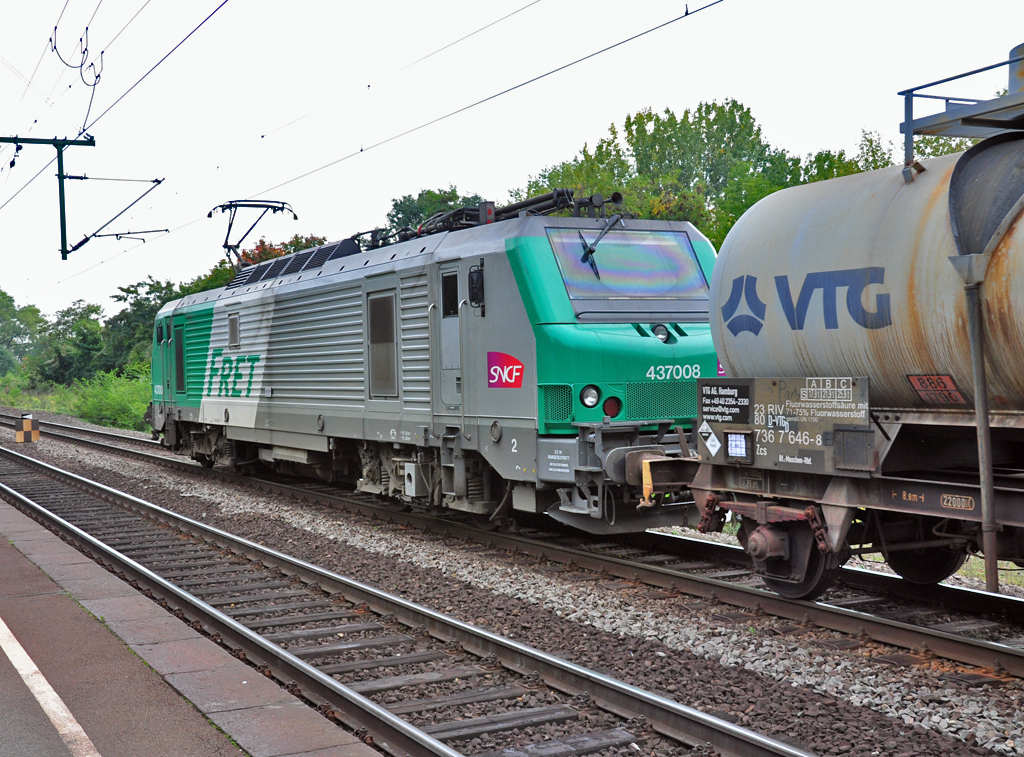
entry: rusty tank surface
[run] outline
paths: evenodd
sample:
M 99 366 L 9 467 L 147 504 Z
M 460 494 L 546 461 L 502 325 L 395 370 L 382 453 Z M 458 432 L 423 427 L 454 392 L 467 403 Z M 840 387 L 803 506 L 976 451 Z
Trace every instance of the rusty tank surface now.
M 745 213 L 728 235 L 716 261 L 711 288 L 711 328 L 720 361 L 729 376 L 868 376 L 873 408 L 972 410 L 974 390 L 963 280 L 949 258 L 990 252 L 982 293 L 989 392 L 992 413 L 1024 414 L 1024 224 L 1018 220 L 1024 199 L 1024 135 L 1017 133 L 986 140 L 966 152 L 918 162 L 914 181 L 907 183 L 901 166 L 790 188 L 767 197 Z

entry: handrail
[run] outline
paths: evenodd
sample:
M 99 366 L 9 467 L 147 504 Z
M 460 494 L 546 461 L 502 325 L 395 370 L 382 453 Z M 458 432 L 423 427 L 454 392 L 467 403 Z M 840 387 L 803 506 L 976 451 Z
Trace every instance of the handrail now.
M 459 302 L 458 309 L 459 318 L 460 360 L 460 371 L 461 377 L 465 378 L 464 344 L 462 311 L 464 306 L 468 304 L 468 300 L 464 299 Z M 465 393 L 466 382 L 462 380 L 461 387 L 463 390 L 460 398 L 461 420 L 461 433 L 467 441 L 471 440 L 471 435 L 466 432 L 465 410 L 466 398 L 466 391 Z

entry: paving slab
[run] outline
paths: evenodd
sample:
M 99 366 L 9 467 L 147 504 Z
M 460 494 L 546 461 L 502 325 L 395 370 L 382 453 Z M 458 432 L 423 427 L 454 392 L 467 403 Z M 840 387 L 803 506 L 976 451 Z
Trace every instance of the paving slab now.
M 252 668 L 232 666 L 222 668 L 164 675 L 169 684 L 201 710 L 207 713 L 275 705 L 282 706 L 297 700 L 275 683 Z
M 165 676 L 170 674 L 192 672 L 222 668 L 236 662 L 249 670 L 244 664 L 204 637 L 200 636 L 196 638 L 151 644 L 131 644 L 131 648 L 160 674 Z
M 359 741 L 355 736 L 334 725 L 324 718 L 318 717 L 318 721 L 309 721 L 297 716 L 299 710 L 310 710 L 307 706 L 293 699 L 290 704 L 211 713 L 207 714 L 209 718 L 227 733 L 231 733 L 236 742 L 253 757 L 281 757 L 285 755 L 306 754 L 312 751 L 357 744 L 367 751 L 360 754 L 378 753 Z
M 107 627 L 124 642 L 131 646 L 152 645 L 165 642 L 204 638 L 199 633 L 173 616 L 168 615 L 167 617 L 138 620 L 105 620 Z
M 79 579 L 60 579 L 56 581 L 59 586 L 80 601 L 87 600 L 106 599 L 120 597 L 137 596 L 138 592 L 129 585 L 113 576 L 106 575 L 93 578 Z
M 94 615 L 99 618 L 107 620 L 126 620 L 151 619 L 167 617 L 168 613 L 153 601 L 136 592 L 135 596 L 130 596 L 84 600 L 80 603 Z

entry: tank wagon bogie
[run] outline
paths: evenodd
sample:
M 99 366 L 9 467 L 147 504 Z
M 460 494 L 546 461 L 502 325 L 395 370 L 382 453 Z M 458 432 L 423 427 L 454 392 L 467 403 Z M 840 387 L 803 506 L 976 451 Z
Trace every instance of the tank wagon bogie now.
M 696 380 L 718 371 L 708 325 L 707 290 L 716 252 L 690 223 L 535 215 L 538 203 L 496 217 L 502 220 L 416 236 L 396 244 L 362 249 L 353 238 L 242 270 L 228 287 L 170 302 L 157 316 L 154 334 L 152 425 L 167 445 L 208 465 L 223 464 L 254 471 L 264 467 L 341 482 L 418 507 L 447 508 L 497 520 L 520 512 L 545 513 L 574 526 L 596 532 L 631 531 L 688 520 L 693 508 L 686 492 L 641 503 L 642 483 L 623 468 L 623 450 L 679 451 L 681 429 L 689 429 L 696 412 Z M 495 209 L 485 202 L 479 217 Z

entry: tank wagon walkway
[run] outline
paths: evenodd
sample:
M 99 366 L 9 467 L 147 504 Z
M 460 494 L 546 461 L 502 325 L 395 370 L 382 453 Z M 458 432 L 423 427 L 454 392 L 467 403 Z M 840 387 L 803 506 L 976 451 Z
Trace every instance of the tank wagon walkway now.
M 35 522 L 0 501 L 0 673 L 0 757 L 137 757 L 146 753 L 163 757 L 225 757 L 247 753 L 253 757 L 375 757 L 380 754 L 300 703 L 255 670 L 238 661 Z

